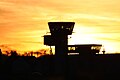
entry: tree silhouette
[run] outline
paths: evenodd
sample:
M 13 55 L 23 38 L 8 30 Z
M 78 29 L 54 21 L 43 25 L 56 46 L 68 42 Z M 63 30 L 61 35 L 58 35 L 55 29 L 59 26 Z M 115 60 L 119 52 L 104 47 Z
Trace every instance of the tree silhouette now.
M 0 56 L 2 56 L 2 52 L 0 48 Z
M 11 56 L 18 56 L 17 52 L 15 51 L 11 51 L 10 54 L 11 52 Z

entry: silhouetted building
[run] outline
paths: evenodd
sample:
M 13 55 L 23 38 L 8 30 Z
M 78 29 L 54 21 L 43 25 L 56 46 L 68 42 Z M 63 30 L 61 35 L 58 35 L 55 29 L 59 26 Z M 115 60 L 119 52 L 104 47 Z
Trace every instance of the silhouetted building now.
M 100 50 L 102 46 L 101 44 L 83 44 L 79 45 L 68 45 L 68 53 L 79 53 L 79 55 L 93 55 L 100 52 Z
M 60 56 L 62 55 L 64 56 L 69 54 L 67 53 L 79 53 L 79 55 L 89 55 L 87 54 L 91 55 L 94 54 L 99 53 L 102 46 L 101 44 L 89 44 L 73 45 L 68 45 L 68 35 L 71 35 L 74 27 L 74 24 L 76 23 L 72 22 L 50 22 L 48 23 L 51 35 L 44 35 L 44 45 L 53 46 L 55 46 L 55 54 L 56 56 Z
M 63 55 L 67 55 L 68 46 L 67 48 L 68 42 L 68 35 L 71 35 L 73 30 L 74 24 L 76 23 L 72 22 L 48 22 L 49 27 L 51 35 L 45 35 L 44 38 L 44 44 L 50 46 L 55 46 L 55 55 L 59 55 L 59 56 Z

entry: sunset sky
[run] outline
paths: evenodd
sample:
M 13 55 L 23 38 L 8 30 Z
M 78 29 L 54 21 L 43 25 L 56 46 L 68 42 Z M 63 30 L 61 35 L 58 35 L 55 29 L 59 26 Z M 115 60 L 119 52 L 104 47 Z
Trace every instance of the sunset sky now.
M 0 45 L 2 48 L 4 44 L 5 47 L 19 51 L 34 51 L 45 48 L 47 47 L 43 44 L 43 38 L 42 36 L 49 32 L 48 23 L 48 22 L 57 21 L 66 21 L 75 22 L 74 31 L 74 32 L 71 39 L 69 39 L 69 44 L 81 44 L 92 43 L 92 44 L 96 43 L 103 44 L 105 48 L 106 52 L 120 52 L 120 0 L 0 0 Z

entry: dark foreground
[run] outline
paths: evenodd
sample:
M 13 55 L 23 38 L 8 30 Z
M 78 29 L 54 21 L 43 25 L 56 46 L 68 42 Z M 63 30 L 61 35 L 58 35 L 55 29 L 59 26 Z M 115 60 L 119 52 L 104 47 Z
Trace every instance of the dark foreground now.
M 31 57 L 27 57 L 13 56 L 9 57 L 5 56 L 1 56 L 0 61 L 0 80 L 23 80 L 21 79 L 28 80 L 103 80 L 110 79 L 112 80 L 116 78 L 117 79 L 118 77 L 118 80 L 120 79 L 120 54 L 108 54 L 110 55 L 104 54 L 106 55 L 90 55 L 84 56 L 86 55 L 80 56 L 75 56 L 75 55 L 63 57 L 49 56 L 44 56 L 39 58 Z

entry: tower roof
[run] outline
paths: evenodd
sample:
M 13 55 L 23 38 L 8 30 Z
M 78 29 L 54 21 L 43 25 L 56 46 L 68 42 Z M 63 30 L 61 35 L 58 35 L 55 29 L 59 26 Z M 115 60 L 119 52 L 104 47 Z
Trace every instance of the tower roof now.
M 71 35 L 74 27 L 75 22 L 48 22 L 49 27 L 51 35 Z

